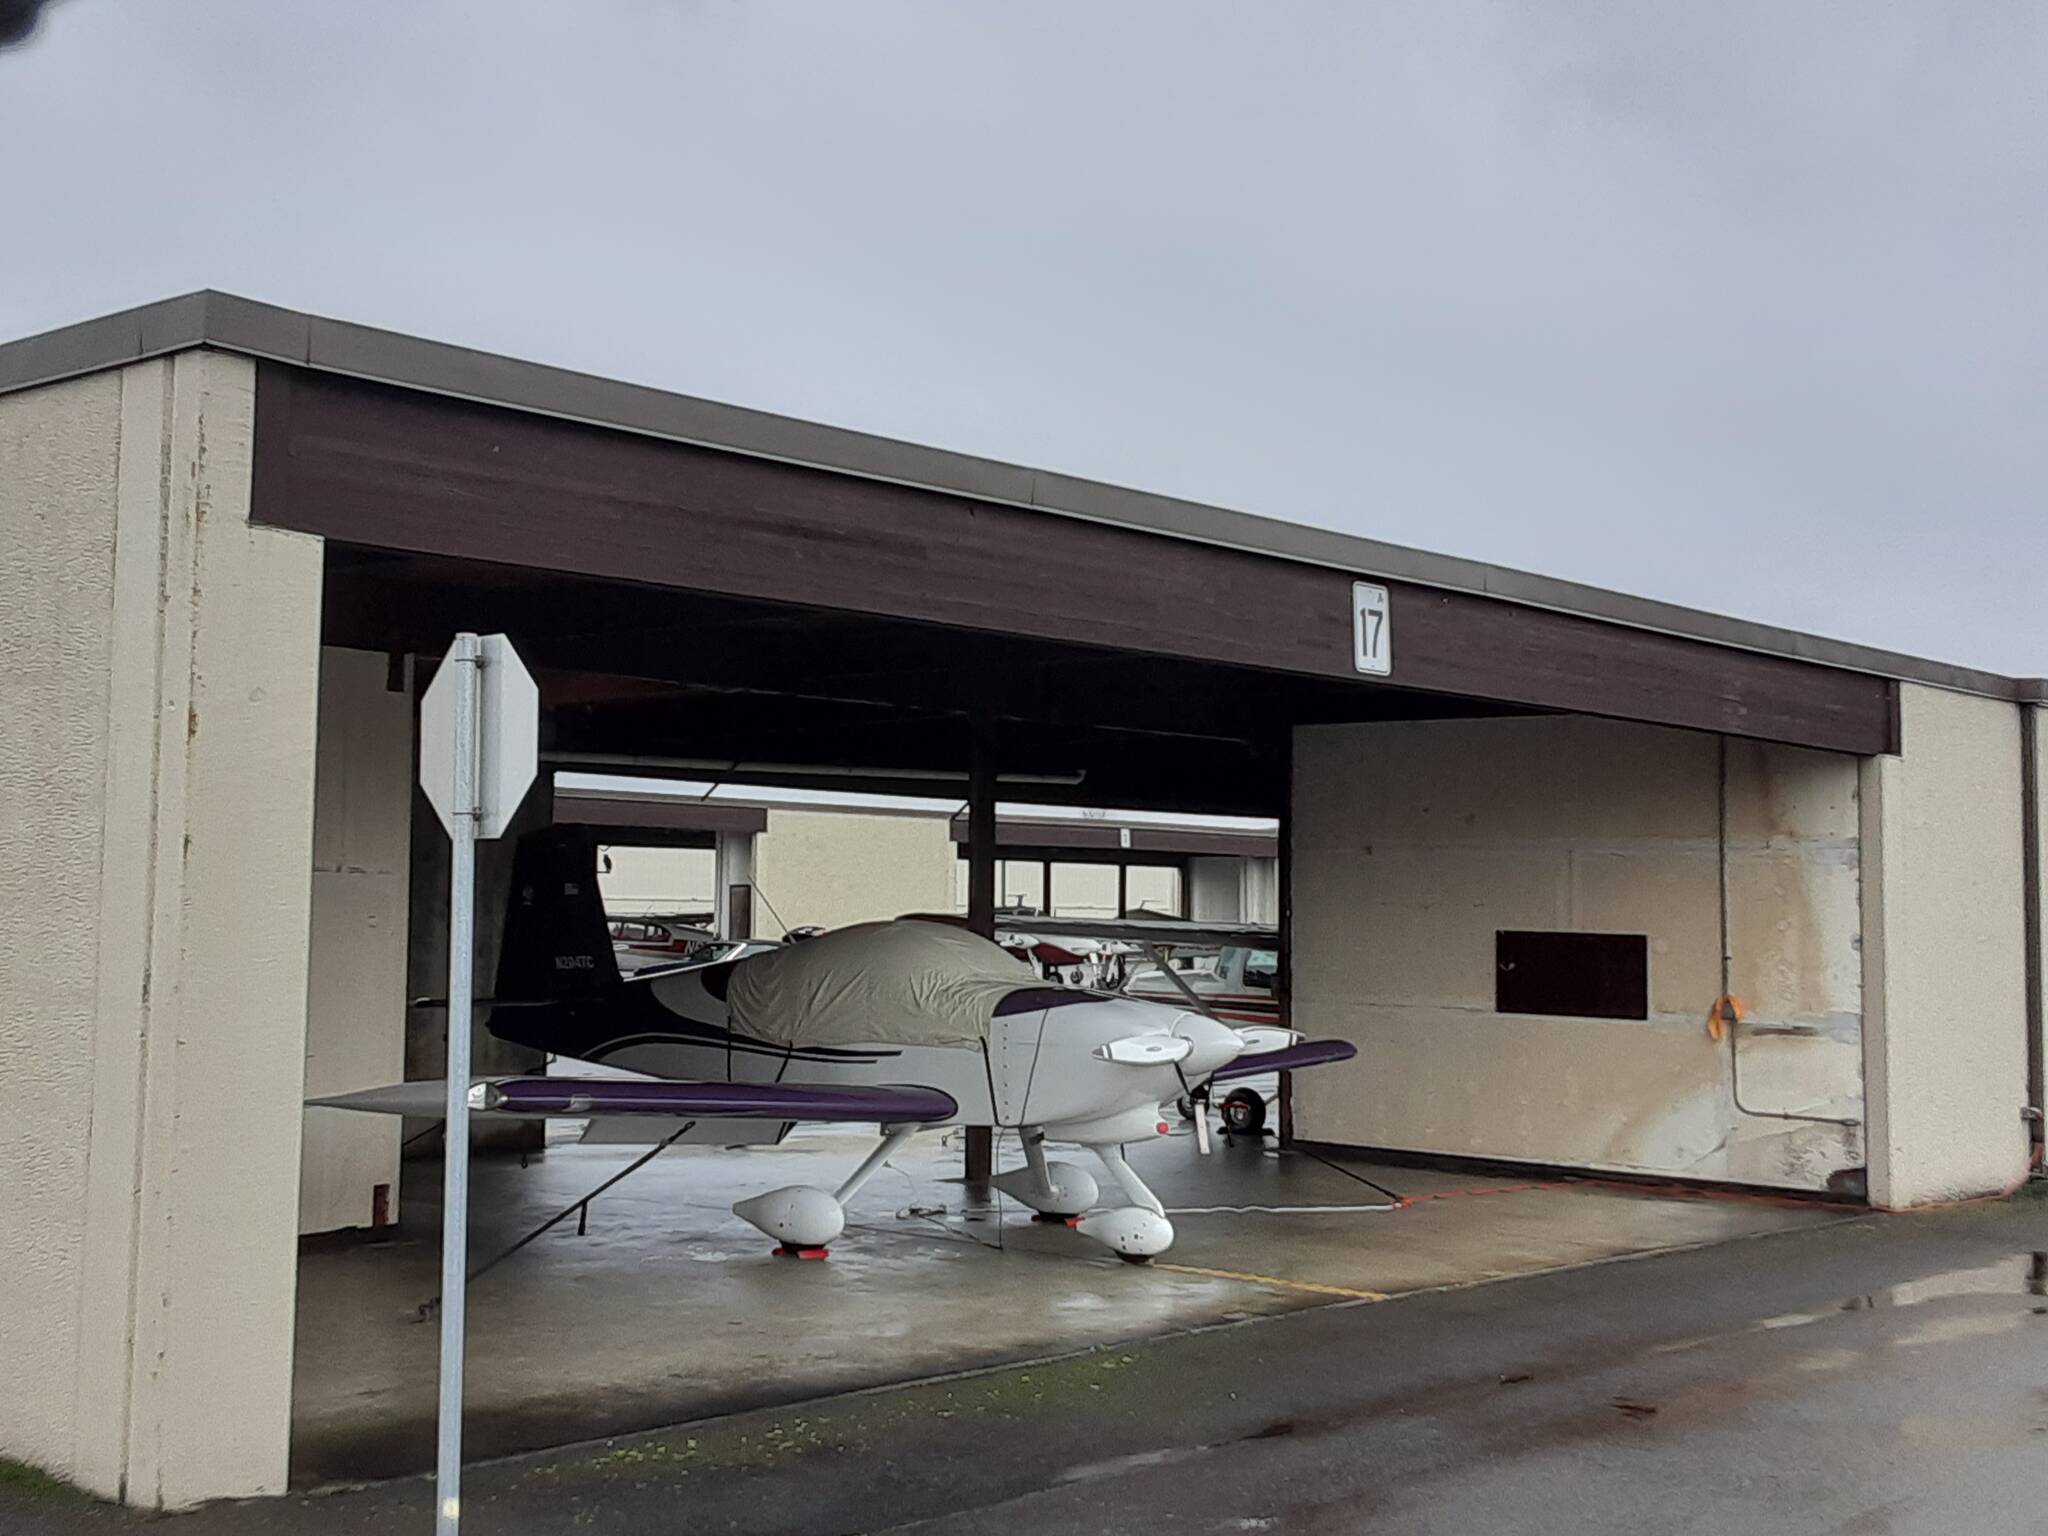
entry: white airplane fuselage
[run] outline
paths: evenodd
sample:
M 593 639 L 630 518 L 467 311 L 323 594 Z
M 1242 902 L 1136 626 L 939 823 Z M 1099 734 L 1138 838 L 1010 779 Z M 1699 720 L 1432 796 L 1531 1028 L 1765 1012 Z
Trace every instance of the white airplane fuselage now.
M 673 1029 L 639 1009 L 643 1026 L 573 1051 L 559 1038 L 548 1047 L 609 1067 L 671 1080 L 880 1085 L 916 1084 L 943 1090 L 960 1106 L 951 1123 L 1009 1128 L 1041 1127 L 1052 1140 L 1086 1142 L 1132 1140 L 1151 1133 L 1158 1105 L 1235 1058 L 1247 1043 L 1235 1030 L 1191 1011 L 1151 1002 L 1080 994 L 1062 998 L 1059 1006 L 1021 1007 L 995 1016 L 985 1046 L 899 1044 L 788 1046 L 752 1039 L 731 1028 L 725 1003 L 705 988 L 706 967 L 636 976 L 624 986 L 648 989 L 649 999 L 674 1020 Z M 1150 1037 L 1188 1043 L 1179 1061 L 1112 1060 L 1103 1052 L 1115 1043 Z M 507 1033 L 528 1036 L 513 1014 Z M 1052 989 L 1020 989 L 1028 1001 Z
M 1125 1162 L 1122 1147 L 1166 1132 L 1158 1107 L 1236 1059 L 1248 1043 L 1236 1030 L 1200 1014 L 1159 1004 L 1034 984 L 1027 978 L 997 1005 L 985 1039 L 967 1044 L 848 1043 L 828 1045 L 771 1042 L 733 1028 L 725 998 L 730 966 L 710 965 L 640 973 L 593 998 L 494 1011 L 489 1027 L 505 1038 L 601 1066 L 680 1082 L 937 1089 L 952 1099 L 955 1111 L 946 1118 L 883 1127 L 882 1145 L 836 1190 L 791 1185 L 739 1203 L 734 1211 L 792 1252 L 820 1250 L 844 1228 L 844 1205 L 898 1145 L 921 1128 L 955 1124 L 1016 1130 L 1026 1164 L 996 1176 L 995 1185 L 1050 1218 L 1071 1219 L 1083 1233 L 1131 1259 L 1163 1252 L 1173 1239 L 1162 1205 Z M 1095 1211 L 1100 1187 L 1083 1169 L 1046 1158 L 1046 1141 L 1079 1144 L 1096 1154 L 1126 1203 Z M 722 1122 L 694 1126 L 723 1141 L 731 1134 Z

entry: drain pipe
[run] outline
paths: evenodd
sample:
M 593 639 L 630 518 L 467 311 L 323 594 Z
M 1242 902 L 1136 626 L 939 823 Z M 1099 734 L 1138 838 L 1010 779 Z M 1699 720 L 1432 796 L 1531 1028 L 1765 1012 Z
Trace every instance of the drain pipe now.
M 1731 1099 L 1736 1110 L 1745 1117 L 1844 1127 L 1861 1127 L 1861 1119 L 1813 1115 L 1793 1112 L 1751 1109 L 1742 1099 L 1739 1073 L 1741 1017 L 1732 997 L 1732 951 L 1728 865 L 1728 736 L 1718 736 L 1717 793 L 1717 860 L 1719 884 L 1720 992 L 1714 1006 L 1714 1013 L 1726 1030 L 1729 1043 Z
M 2029 1126 L 2032 1167 L 2041 1168 L 2044 1139 L 2043 1111 L 2048 1104 L 2048 1062 L 2044 1062 L 2042 975 L 2042 921 L 2038 751 L 2035 733 L 2037 706 L 2024 701 L 2020 704 L 2021 792 L 2025 1005 L 2027 1069 L 2025 1117 Z

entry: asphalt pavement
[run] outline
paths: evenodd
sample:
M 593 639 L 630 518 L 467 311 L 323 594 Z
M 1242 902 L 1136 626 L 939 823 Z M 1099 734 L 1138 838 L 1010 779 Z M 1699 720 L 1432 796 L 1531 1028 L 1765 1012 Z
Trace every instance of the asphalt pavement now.
M 566 1532 L 839 1534 L 844 1533 L 1446 1533 L 1833 1533 L 1837 1536 L 1967 1536 L 2048 1528 L 2048 1202 L 2026 1197 L 1999 1205 L 1855 1221 L 1455 1290 L 1293 1313 L 944 1380 L 851 1395 L 471 1467 L 463 1528 L 487 1536 Z M 175 1536 L 430 1530 L 430 1486 L 422 1478 L 221 1506 L 158 1520 L 0 1477 L 0 1531 L 56 1536 L 147 1527 Z

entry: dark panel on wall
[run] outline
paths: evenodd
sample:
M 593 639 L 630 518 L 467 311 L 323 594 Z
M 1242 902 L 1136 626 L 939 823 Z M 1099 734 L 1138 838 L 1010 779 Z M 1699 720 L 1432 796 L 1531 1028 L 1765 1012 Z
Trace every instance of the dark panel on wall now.
M 252 515 L 260 522 L 364 545 L 701 591 L 1333 679 L 1372 689 L 1352 666 L 1351 573 L 440 397 L 267 364 L 260 365 Z M 1393 683 L 1412 689 L 1719 731 L 1864 754 L 1892 749 L 1891 684 L 1876 678 L 1457 593 L 1392 583 Z
M 1644 935 L 1576 932 L 1500 931 L 1496 934 L 1496 1012 L 1622 1019 L 1648 1018 L 1647 940 Z

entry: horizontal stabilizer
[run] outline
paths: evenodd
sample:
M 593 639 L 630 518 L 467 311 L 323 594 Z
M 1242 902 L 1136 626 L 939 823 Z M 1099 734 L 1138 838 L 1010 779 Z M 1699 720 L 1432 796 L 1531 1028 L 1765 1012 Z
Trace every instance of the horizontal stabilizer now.
M 442 1079 L 423 1079 L 345 1093 L 306 1099 L 307 1105 L 404 1116 L 430 1120 L 443 1118 L 446 1106 L 446 1081 Z M 471 1094 L 472 1110 L 477 1109 L 477 1094 L 494 1079 L 481 1078 L 474 1081 Z
M 1275 1050 L 1243 1054 L 1212 1074 L 1211 1083 L 1242 1079 L 1271 1072 L 1290 1071 L 1353 1059 L 1357 1053 L 1356 1046 L 1346 1040 L 1325 1040 L 1304 1041 Z

